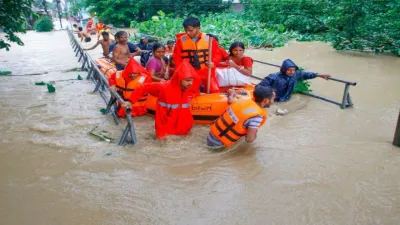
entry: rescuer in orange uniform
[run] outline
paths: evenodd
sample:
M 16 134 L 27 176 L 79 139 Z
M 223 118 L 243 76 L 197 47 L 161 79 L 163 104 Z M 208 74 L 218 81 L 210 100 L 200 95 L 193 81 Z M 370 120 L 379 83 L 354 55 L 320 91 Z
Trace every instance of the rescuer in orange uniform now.
M 258 130 L 262 126 L 263 126 L 267 119 L 267 112 L 262 108 L 269 107 L 274 101 L 275 93 L 271 88 L 262 86 L 256 86 L 253 94 L 255 99 L 254 101 L 249 98 L 241 98 L 235 99 L 235 93 L 232 89 L 228 91 L 229 96 L 228 101 L 230 105 L 224 114 L 217 119 L 210 127 L 210 132 L 207 138 L 207 145 L 212 147 L 223 146 L 230 146 L 245 136 L 246 142 L 252 142 L 256 139 Z
M 123 71 L 118 71 L 110 76 L 109 81 L 110 89 L 116 90 L 119 94 L 124 100 L 129 100 L 133 91 L 137 88 L 142 84 L 151 82 L 152 80 L 151 74 L 145 69 L 135 60 L 131 57 L 129 60 L 127 65 Z M 139 116 L 144 115 L 147 111 L 145 106 L 147 98 L 147 95 L 145 95 L 137 101 L 132 107 L 132 116 Z M 117 113 L 118 117 L 124 117 L 126 114 L 124 107 L 119 107 Z
M 218 82 L 215 76 L 215 65 L 218 65 L 220 60 L 217 54 L 212 53 L 211 58 L 211 63 L 208 63 L 209 53 L 209 39 L 210 37 L 200 31 L 200 21 L 196 18 L 188 18 L 184 20 L 183 25 L 185 33 L 180 33 L 176 35 L 177 42 L 175 46 L 173 55 L 172 55 L 175 66 L 178 67 L 182 63 L 183 59 L 188 59 L 190 63 L 196 70 L 201 80 L 201 83 L 204 87 L 204 91 L 207 90 L 208 71 L 208 67 L 212 67 L 211 71 L 210 92 L 212 93 L 219 92 L 219 87 Z M 219 48 L 217 41 L 213 39 L 212 42 L 212 50 L 218 52 Z
M 191 102 L 194 96 L 199 94 L 198 87 L 199 89 L 199 81 L 197 73 L 187 60 L 184 60 L 179 66 L 170 80 L 163 82 L 156 82 L 144 84 L 142 85 L 133 92 L 130 98 L 130 102 L 126 102 L 122 105 L 125 107 L 129 107 L 131 103 L 135 103 L 147 93 L 157 97 L 157 103 L 155 115 L 155 130 L 158 139 L 165 139 L 167 135 L 187 135 L 193 126 L 194 121 L 190 109 Z

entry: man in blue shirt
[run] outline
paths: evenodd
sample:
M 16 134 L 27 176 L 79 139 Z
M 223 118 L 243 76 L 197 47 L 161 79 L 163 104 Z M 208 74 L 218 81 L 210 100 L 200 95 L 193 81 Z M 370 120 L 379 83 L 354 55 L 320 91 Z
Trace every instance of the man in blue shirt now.
M 274 73 L 269 75 L 262 80 L 258 85 L 263 86 L 270 87 L 275 90 L 276 96 L 275 101 L 279 102 L 283 102 L 289 100 L 293 91 L 297 81 L 312 79 L 319 77 L 328 80 L 331 75 L 325 74 L 320 74 L 312 72 L 306 72 L 300 71 L 296 64 L 290 59 L 287 59 L 283 61 L 280 72 Z

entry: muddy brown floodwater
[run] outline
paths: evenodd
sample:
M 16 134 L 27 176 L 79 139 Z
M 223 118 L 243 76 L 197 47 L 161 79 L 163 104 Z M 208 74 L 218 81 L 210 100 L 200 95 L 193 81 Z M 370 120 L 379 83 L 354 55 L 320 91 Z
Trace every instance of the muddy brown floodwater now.
M 256 224 L 299 225 L 320 224 L 375 224 L 400 225 L 400 149 L 391 145 L 400 103 L 400 57 L 334 51 L 328 44 L 318 42 L 294 43 L 272 51 L 250 50 L 245 53 L 256 59 L 279 64 L 286 58 L 291 58 L 299 65 L 312 71 L 325 72 L 339 78 L 357 81 L 357 86 L 350 88 L 355 107 L 343 110 L 336 106 L 307 96 L 295 95 L 291 102 L 274 106 L 289 109 L 288 116 L 280 117 L 271 114 L 267 125 L 260 130 L 257 141 L 250 145 L 243 143 L 222 152 L 209 152 L 205 146 L 208 126 L 196 126 L 188 137 L 173 138 L 163 147 L 154 138 L 153 118 L 147 117 L 136 118 L 135 122 L 139 143 L 135 146 L 120 147 L 115 143 L 100 142 L 87 134 L 93 127 L 108 131 L 114 138 L 119 138 L 124 127 L 115 125 L 111 117 L 103 115 L 98 111 L 105 106 L 99 94 L 89 94 L 95 86 L 87 80 L 58 81 L 87 75 L 83 72 L 64 72 L 69 69 L 79 66 L 69 43 L 68 35 L 64 30 L 49 33 L 29 32 L 21 37 L 25 43 L 24 47 L 13 45 L 9 52 L 2 51 L 0 55 L 0 70 L 11 70 L 16 75 L 49 72 L 40 76 L 0 76 L 0 128 L 1 136 L 0 159 L 0 225 L 48 224 L 68 225 L 75 224 L 117 225 L 134 224 Z M 344 85 L 315 78 L 311 85 L 315 93 L 341 100 Z M 277 70 L 276 68 L 255 64 L 255 74 L 262 77 Z M 55 81 L 56 93 L 50 94 L 44 86 L 34 86 L 35 81 Z M 94 56 L 100 56 L 98 49 L 90 53 Z

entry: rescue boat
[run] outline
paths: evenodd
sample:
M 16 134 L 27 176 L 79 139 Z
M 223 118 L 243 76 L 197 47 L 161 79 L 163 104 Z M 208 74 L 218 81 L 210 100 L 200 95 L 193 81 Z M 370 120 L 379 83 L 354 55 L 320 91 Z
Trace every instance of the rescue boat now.
M 103 74 L 105 74 L 106 78 L 109 79 L 112 74 L 116 72 L 116 67 L 114 62 L 109 58 L 98 58 L 100 59 L 96 59 L 95 62 L 98 67 Z
M 212 124 L 219 116 L 223 114 L 228 107 L 228 99 L 226 93 L 212 93 L 208 94 L 202 93 L 198 96 L 194 97 L 191 103 L 191 110 L 194 120 L 194 124 Z M 106 75 L 107 79 L 116 71 L 114 62 L 113 64 L 110 59 L 104 58 L 100 58 L 95 61 L 101 71 Z M 236 94 L 241 96 L 241 98 L 253 98 L 254 83 L 250 85 L 238 88 L 235 88 Z M 151 95 L 148 95 L 146 102 L 147 115 L 154 116 L 157 102 L 157 98 Z M 224 88 L 225 91 L 229 88 Z

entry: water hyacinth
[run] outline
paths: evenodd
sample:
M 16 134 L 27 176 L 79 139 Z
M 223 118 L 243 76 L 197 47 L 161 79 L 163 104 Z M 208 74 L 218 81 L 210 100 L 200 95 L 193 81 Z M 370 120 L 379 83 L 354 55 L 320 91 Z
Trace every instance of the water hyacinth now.
M 263 23 L 246 19 L 245 15 L 234 13 L 222 13 L 196 16 L 201 20 L 201 30 L 206 33 L 211 33 L 219 37 L 220 45 L 227 49 L 233 41 L 241 41 L 249 48 L 270 48 L 283 46 L 290 40 L 294 38 L 298 33 L 291 31 L 286 31 L 285 27 L 281 24 L 275 29 L 270 29 Z M 170 15 L 166 15 L 162 12 L 158 12 L 158 20 L 151 20 L 139 23 L 135 21 L 131 22 L 131 28 L 137 28 L 139 33 L 146 34 L 151 36 L 163 42 L 170 39 L 175 40 L 175 34 L 183 32 L 182 24 L 183 22 L 183 18 L 174 18 Z M 134 37 L 133 39 L 138 39 L 138 37 Z

